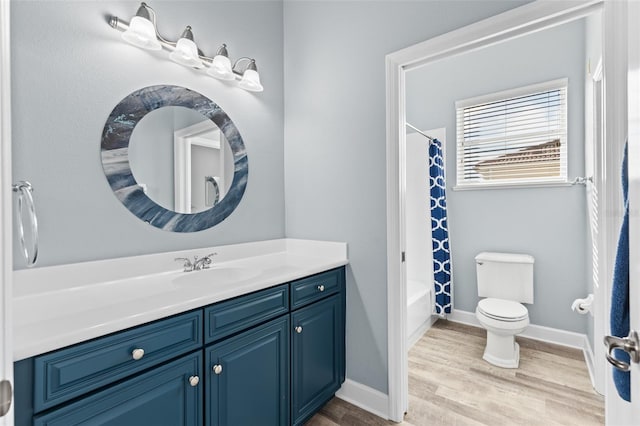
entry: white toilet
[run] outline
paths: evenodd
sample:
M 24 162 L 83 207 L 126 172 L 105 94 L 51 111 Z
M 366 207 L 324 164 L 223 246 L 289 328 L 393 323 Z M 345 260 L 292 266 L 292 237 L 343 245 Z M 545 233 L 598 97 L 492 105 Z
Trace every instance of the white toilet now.
M 515 341 L 515 335 L 524 331 L 529 324 L 528 310 L 522 303 L 533 304 L 533 269 L 534 259 L 531 255 L 521 254 L 482 252 L 475 257 L 477 274 L 478 296 L 484 298 L 477 303 L 476 316 L 480 323 L 487 331 L 487 342 L 484 353 L 483 359 L 494 365 L 505 368 L 517 368 L 519 363 L 519 346 Z

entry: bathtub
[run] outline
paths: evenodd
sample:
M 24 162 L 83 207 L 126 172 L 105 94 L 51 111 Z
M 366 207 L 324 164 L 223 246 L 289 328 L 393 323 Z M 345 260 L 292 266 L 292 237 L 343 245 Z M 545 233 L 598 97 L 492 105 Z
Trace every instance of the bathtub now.
M 432 292 L 432 285 L 424 281 L 408 280 L 407 283 L 407 343 L 409 348 L 413 346 L 431 326 L 437 317 L 432 316 L 433 307 Z

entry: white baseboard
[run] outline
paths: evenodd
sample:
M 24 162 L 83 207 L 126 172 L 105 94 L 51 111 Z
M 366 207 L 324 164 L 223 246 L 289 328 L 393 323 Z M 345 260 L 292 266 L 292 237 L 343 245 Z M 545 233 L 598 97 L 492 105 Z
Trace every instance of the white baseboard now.
M 340 389 L 336 392 L 336 396 L 343 400 L 361 408 L 386 420 L 389 420 L 388 413 L 389 405 L 388 395 L 377 390 L 347 378 Z
M 585 350 L 586 335 L 584 334 L 573 332 L 532 324 L 530 324 L 524 332 L 518 335 L 520 336 L 532 339 Z M 481 326 L 474 313 L 466 311 L 456 310 L 454 309 L 452 314 L 448 315 L 447 319 L 451 321 L 462 323 L 479 327 Z

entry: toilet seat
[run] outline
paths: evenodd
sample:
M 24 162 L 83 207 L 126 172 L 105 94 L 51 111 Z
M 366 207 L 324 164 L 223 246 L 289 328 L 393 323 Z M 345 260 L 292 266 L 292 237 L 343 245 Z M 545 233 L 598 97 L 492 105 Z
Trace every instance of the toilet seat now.
M 479 312 L 486 317 L 500 321 L 509 322 L 516 322 L 528 318 L 528 309 L 520 303 L 514 301 L 495 298 L 486 298 L 479 301 L 477 308 Z

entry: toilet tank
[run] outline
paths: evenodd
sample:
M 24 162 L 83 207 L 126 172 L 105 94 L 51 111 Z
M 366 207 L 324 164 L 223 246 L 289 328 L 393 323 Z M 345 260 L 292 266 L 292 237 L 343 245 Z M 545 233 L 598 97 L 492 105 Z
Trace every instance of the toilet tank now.
M 477 276 L 478 295 L 481 297 L 490 297 L 516 301 L 523 303 L 533 303 L 533 272 L 534 258 L 526 254 L 481 252 L 475 257 Z

